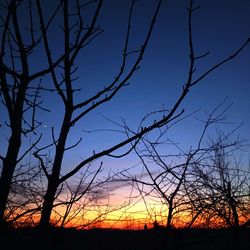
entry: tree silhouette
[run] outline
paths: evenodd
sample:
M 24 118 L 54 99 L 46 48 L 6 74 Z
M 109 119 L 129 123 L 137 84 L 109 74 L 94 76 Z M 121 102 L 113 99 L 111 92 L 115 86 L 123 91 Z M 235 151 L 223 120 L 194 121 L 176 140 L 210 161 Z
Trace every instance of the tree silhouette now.
M 190 179 L 186 186 L 188 191 L 187 195 L 190 199 L 192 218 L 193 218 L 189 224 L 189 227 L 194 224 L 195 220 L 200 221 L 197 223 L 205 223 L 205 226 L 212 227 L 210 226 L 238 227 L 249 219 L 249 196 L 249 169 L 245 166 L 241 166 L 235 154 L 244 148 L 239 140 L 233 140 L 230 135 L 230 133 L 226 134 L 220 131 L 215 139 L 211 139 L 207 151 L 192 165 L 188 174 Z
M 174 226 L 173 221 L 183 216 L 184 213 L 188 211 L 192 202 L 192 194 L 191 189 L 187 188 L 187 179 L 189 179 L 189 185 L 200 191 L 201 189 L 194 186 L 195 182 L 193 176 L 194 171 L 192 166 L 197 164 L 197 159 L 200 159 L 204 157 L 204 151 L 208 154 L 214 150 L 214 144 L 209 146 L 204 145 L 204 141 L 212 127 L 215 127 L 218 123 L 222 122 L 227 108 L 221 111 L 226 100 L 225 100 L 212 110 L 202 122 L 203 124 L 203 128 L 197 141 L 197 145 L 192 145 L 189 150 L 182 149 L 181 146 L 169 139 L 167 135 L 171 132 L 171 127 L 169 128 L 159 130 L 159 134 L 154 141 L 152 138 L 143 137 L 140 143 L 134 149 L 142 164 L 143 168 L 141 176 L 135 177 L 129 174 L 127 175 L 123 174 L 121 179 L 132 182 L 133 186 L 135 182 L 142 185 L 134 185 L 139 190 L 141 195 L 146 197 L 144 199 L 148 213 L 151 213 L 147 207 L 146 200 L 151 199 L 164 205 L 166 213 L 166 228 L 169 229 Z M 179 122 L 184 121 L 181 118 Z M 234 143 L 229 145 L 231 146 L 235 145 Z M 171 153 L 167 153 L 171 149 Z
M 204 58 L 208 53 L 201 55 L 196 55 L 193 47 L 192 28 L 192 15 L 198 8 L 193 7 L 193 1 L 190 1 L 188 10 L 189 18 L 188 24 L 189 42 L 189 56 L 190 60 L 187 78 L 180 92 L 178 97 L 169 110 L 162 110 L 157 119 L 152 120 L 145 126 L 141 125 L 137 131 L 133 131 L 124 125 L 127 137 L 112 146 L 99 151 L 95 151 L 73 167 L 66 173 L 62 171 L 62 165 L 66 152 L 77 147 L 81 143 L 82 137 L 73 146 L 68 146 L 70 131 L 80 120 L 87 119 L 88 115 L 110 101 L 126 86 L 133 75 L 139 68 L 151 37 L 162 2 L 161 0 L 156 2 L 153 14 L 145 36 L 141 41 L 140 47 L 130 48 L 132 17 L 136 0 L 132 0 L 129 10 L 127 29 L 124 40 L 124 44 L 120 68 L 114 79 L 100 87 L 92 96 L 88 97 L 82 93 L 81 89 L 76 89 L 74 83 L 79 81 L 77 63 L 83 49 L 89 46 L 104 30 L 97 23 L 104 0 L 92 1 L 83 4 L 80 0 L 71 1 L 65 0 L 59 1 L 51 16 L 47 17 L 44 13 L 47 6 L 39 0 L 29 1 L 29 32 L 31 41 L 27 46 L 20 29 L 17 17 L 17 12 L 22 11 L 23 2 L 12 0 L 5 5 L 0 6 L 6 10 L 6 15 L 1 18 L 3 24 L 1 28 L 2 36 L 1 42 L 0 63 L 1 70 L 0 77 L 1 90 L 4 98 L 4 104 L 7 109 L 11 134 L 6 155 L 1 157 L 3 165 L 0 183 L 0 220 L 3 217 L 14 171 L 19 161 L 30 151 L 35 149 L 34 155 L 39 163 L 47 180 L 47 184 L 41 212 L 40 225 L 42 230 L 48 228 L 55 198 L 58 192 L 60 185 L 76 174 L 83 168 L 104 157 L 120 158 L 130 153 L 142 138 L 154 129 L 171 124 L 185 112 L 180 109 L 180 105 L 193 87 L 215 70 L 238 55 L 249 44 L 250 38 L 245 42 L 234 52 L 229 56 L 210 67 L 206 71 L 195 78 L 194 73 L 196 64 L 200 58 Z M 40 92 L 51 91 L 61 99 L 63 112 L 61 125 L 52 129 L 51 144 L 46 140 L 46 145 L 39 145 L 41 136 L 37 139 L 21 158 L 18 158 L 23 133 L 33 132 L 41 123 L 35 119 L 36 110 L 42 109 L 41 103 L 37 101 Z M 34 73 L 30 73 L 30 68 L 32 64 L 32 57 L 28 58 L 36 48 L 46 57 L 45 68 Z M 49 37 L 55 26 L 60 26 L 61 34 L 56 36 L 60 56 L 55 57 L 53 53 L 53 47 Z M 41 86 L 38 80 L 33 88 L 30 84 L 45 75 L 54 83 L 52 88 Z M 28 126 L 28 130 L 23 130 L 26 118 L 24 114 L 26 110 L 24 103 L 31 109 L 31 125 Z M 85 10 L 90 5 L 94 10 L 90 19 L 89 23 L 85 22 Z M 54 154 L 51 163 L 51 167 L 46 165 L 47 151 L 52 150 Z M 8 44 L 9 60 L 5 60 L 6 44 Z M 120 149 L 127 149 L 123 154 L 114 154 Z M 30 101 L 28 90 L 35 91 Z M 35 23 L 37 26 L 38 36 L 34 30 Z M 102 161 L 96 173 L 102 168 Z M 33 22 L 34 15 L 37 22 Z M 9 25 L 11 19 L 13 24 Z M 128 150 L 125 146 L 130 146 Z M 7 62 L 11 65 L 6 66 Z
M 0 93 L 3 105 L 7 112 L 7 116 L 5 124 L 10 130 L 6 152 L 4 156 L 0 155 L 2 163 L 2 168 L 0 180 L 0 224 L 4 219 L 4 214 L 14 172 L 17 166 L 25 157 L 31 151 L 32 151 L 41 139 L 41 135 L 37 135 L 37 138 L 32 142 L 28 148 L 24 148 L 20 151 L 21 146 L 26 137 L 35 133 L 37 129 L 41 126 L 42 122 L 37 119 L 37 113 L 41 111 L 49 111 L 44 108 L 40 99 L 40 91 L 47 91 L 42 86 L 42 82 L 38 79 L 51 71 L 47 68 L 34 72 L 33 66 L 30 62 L 33 52 L 39 47 L 41 40 L 41 34 L 35 35 L 33 20 L 33 15 L 31 1 L 26 1 L 28 9 L 27 14 L 29 22 L 27 26 L 27 29 L 20 24 L 20 18 L 19 14 L 23 11 L 23 2 L 14 1 L 7 1 L 0 6 L 1 10 L 1 26 L 0 30 L 1 34 L 0 55 Z M 58 58 L 58 62 L 62 60 L 62 58 Z

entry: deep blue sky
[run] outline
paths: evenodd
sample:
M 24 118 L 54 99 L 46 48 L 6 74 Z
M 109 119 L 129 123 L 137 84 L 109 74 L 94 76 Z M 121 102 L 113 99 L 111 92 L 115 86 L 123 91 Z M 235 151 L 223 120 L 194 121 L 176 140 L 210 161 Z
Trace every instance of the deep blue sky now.
M 188 20 L 187 11 L 188 1 L 182 0 L 163 1 L 163 3 L 151 39 L 140 68 L 130 80 L 130 85 L 125 88 L 111 101 L 95 111 L 80 122 L 72 130 L 69 140 L 69 144 L 76 142 L 79 137 L 83 135 L 83 141 L 77 149 L 67 153 L 64 166 L 71 167 L 72 162 L 79 162 L 79 156 L 83 158 L 94 150 L 98 151 L 112 145 L 122 139 L 121 135 L 104 132 L 86 134 L 81 130 L 110 129 L 117 129 L 114 125 L 101 117 L 106 116 L 116 122 L 121 122 L 121 117 L 126 119 L 127 125 L 136 130 L 141 118 L 148 113 L 163 108 L 170 108 L 181 92 L 183 84 L 187 78 L 189 58 L 188 49 Z M 250 0 L 201 0 L 193 2 L 195 6 L 199 5 L 200 9 L 194 13 L 193 20 L 194 47 L 199 55 L 209 50 L 210 54 L 205 58 L 201 59 L 197 65 L 197 75 L 229 55 L 239 47 L 250 35 Z M 88 47 L 84 49 L 77 60 L 79 79 L 75 86 L 81 86 L 85 92 L 78 96 L 86 97 L 114 79 L 120 67 L 130 1 L 124 0 L 106 0 L 104 4 L 101 14 L 97 22 L 104 29 L 104 33 L 95 39 Z M 250 105 L 250 75 L 249 71 L 250 53 L 250 45 L 237 58 L 218 69 L 195 86 L 181 105 L 186 110 L 186 114 L 190 114 L 196 110 L 201 109 L 200 113 L 195 116 L 201 117 L 203 111 L 210 111 L 227 96 L 229 102 L 234 104 L 228 112 L 228 121 L 234 121 L 235 125 L 244 123 L 239 132 L 242 138 L 249 139 L 250 123 L 249 109 Z M 132 22 L 132 33 L 130 45 L 131 49 L 137 49 L 141 44 L 143 40 L 157 1 L 153 0 L 140 0 L 136 5 Z M 52 110 L 50 114 L 42 113 L 39 118 L 45 122 L 41 130 L 44 134 L 43 143 L 51 140 L 51 126 L 57 127 L 62 118 L 61 102 L 49 94 L 45 95 L 44 106 Z M 185 148 L 195 144 L 200 131 L 200 125 L 194 118 L 190 117 L 177 126 L 170 135 L 170 138 L 180 142 Z M 62 45 L 58 28 L 54 28 L 52 32 L 51 49 L 54 55 L 59 54 Z M 40 53 L 33 57 L 34 68 L 43 67 L 44 62 Z M 113 161 L 107 160 L 106 165 L 110 164 L 114 167 L 119 161 L 119 166 L 125 167 L 132 164 L 126 160 Z M 5 146 L 7 131 L 3 125 L 0 130 L 1 144 Z M 52 1 L 41 1 L 50 4 L 45 8 L 48 12 L 54 7 Z M 4 114 L 3 108 L 1 105 L 1 114 Z

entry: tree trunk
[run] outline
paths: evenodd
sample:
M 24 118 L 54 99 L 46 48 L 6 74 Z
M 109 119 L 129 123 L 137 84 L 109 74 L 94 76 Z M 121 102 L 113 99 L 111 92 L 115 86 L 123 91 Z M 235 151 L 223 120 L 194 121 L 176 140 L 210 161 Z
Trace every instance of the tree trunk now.
M 72 114 L 72 109 L 67 109 L 67 107 L 66 106 L 66 110 L 63 123 L 60 134 L 57 146 L 56 147 L 56 152 L 52 169 L 52 173 L 49 178 L 48 181 L 48 185 L 46 193 L 44 197 L 43 208 L 42 207 L 41 218 L 39 224 L 40 229 L 43 231 L 47 229 L 49 227 L 50 223 L 50 218 L 57 189 L 60 183 L 59 179 L 60 177 L 61 166 L 65 150 L 65 146 L 70 127 L 70 122 Z
M 233 223 L 234 227 L 239 227 L 239 220 L 236 206 L 234 200 L 232 203 L 233 220 Z
M 12 135 L 9 141 L 9 145 L 6 156 L 3 160 L 3 164 L 2 171 L 0 179 L 0 226 L 4 221 L 4 214 L 6 207 L 8 198 L 10 191 L 13 176 L 16 165 L 18 154 L 21 144 L 21 133 L 16 133 L 18 134 L 12 134 Z
M 54 201 L 56 192 L 58 187 L 58 181 L 57 181 L 50 179 L 48 182 L 48 187 L 46 193 L 44 197 L 43 208 L 42 207 L 41 217 L 39 225 L 39 226 L 42 231 L 47 230 L 50 224 L 50 217 L 52 212 L 53 206 Z
M 172 200 L 169 204 L 168 215 L 167 220 L 166 229 L 170 229 L 171 228 L 172 216 L 173 211 L 173 207 Z
M 229 199 L 229 205 L 232 210 L 233 215 L 233 219 L 232 224 L 234 227 L 239 227 L 239 220 L 237 211 L 237 207 L 236 203 L 237 204 L 233 196 L 232 195 L 231 184 L 230 180 L 227 184 L 227 188 Z

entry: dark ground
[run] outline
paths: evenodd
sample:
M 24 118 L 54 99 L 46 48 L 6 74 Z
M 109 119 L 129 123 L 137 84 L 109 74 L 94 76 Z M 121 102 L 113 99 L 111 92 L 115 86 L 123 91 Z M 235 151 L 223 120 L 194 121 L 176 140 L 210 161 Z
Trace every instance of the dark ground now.
M 45 239 L 43 240 L 39 237 L 39 233 L 34 229 L 10 230 L 0 233 L 0 250 L 22 249 L 29 250 L 33 249 L 52 250 L 97 250 L 112 250 L 116 249 L 127 250 L 151 249 L 192 250 L 200 249 L 205 250 L 250 250 L 250 228 L 241 228 L 237 230 L 222 229 L 218 230 L 195 229 L 183 230 L 173 230 L 166 232 L 165 230 L 157 231 L 152 230 L 142 231 L 107 230 L 92 230 L 78 231 L 71 229 L 53 229 L 47 234 Z

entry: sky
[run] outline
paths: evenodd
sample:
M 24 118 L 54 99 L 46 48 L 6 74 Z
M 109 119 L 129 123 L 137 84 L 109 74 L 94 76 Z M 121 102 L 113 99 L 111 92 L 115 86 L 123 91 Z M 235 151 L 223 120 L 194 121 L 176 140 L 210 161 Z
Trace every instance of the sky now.
M 125 119 L 128 126 L 132 129 L 136 130 L 142 118 L 147 114 L 163 107 L 170 109 L 182 91 L 182 87 L 187 78 L 189 61 L 188 40 L 188 24 L 187 7 L 188 1 L 163 1 L 149 45 L 138 70 L 129 81 L 130 85 L 121 90 L 113 100 L 98 109 L 81 121 L 73 128 L 69 140 L 72 145 L 81 135 L 86 139 L 77 149 L 66 155 L 66 163 L 89 154 L 94 150 L 98 152 L 106 147 L 111 146 L 122 137 L 118 134 L 114 135 L 107 132 L 86 133 L 81 132 L 102 129 L 118 129 L 118 127 L 102 117 L 106 117 L 114 122 L 121 123 L 121 119 Z M 209 112 L 227 97 L 226 105 L 233 104 L 227 113 L 229 122 L 233 122 L 236 124 L 223 128 L 229 130 L 233 127 L 243 123 L 242 127 L 238 131 L 242 138 L 249 139 L 250 119 L 248 114 L 250 86 L 250 78 L 248 64 L 250 57 L 250 50 L 249 45 L 238 57 L 216 70 L 193 88 L 180 107 L 185 108 L 186 116 L 200 109 L 198 113 L 179 124 L 170 136 L 185 147 L 193 146 L 197 141 L 196 136 L 200 134 L 201 124 L 194 119 L 198 117 L 204 117 L 204 112 Z M 250 20 L 248 16 L 250 5 L 249 1 L 194 1 L 194 6 L 201 6 L 193 15 L 193 36 L 194 48 L 197 55 L 210 51 L 208 56 L 199 60 L 196 66 L 197 76 L 228 56 L 243 44 L 250 34 Z M 91 43 L 82 53 L 77 61 L 79 79 L 75 86 L 82 86 L 84 93 L 79 94 L 80 98 L 95 92 L 106 83 L 112 81 L 120 68 L 129 7 L 129 1 L 114 1 L 110 0 L 104 2 L 103 9 L 97 22 L 105 31 Z M 135 6 L 134 14 L 132 21 L 131 39 L 129 45 L 131 50 L 136 49 L 141 46 L 157 1 L 138 1 Z M 54 108 L 49 116 L 44 119 L 46 132 L 61 119 L 60 108 Z M 55 54 L 59 44 L 52 44 L 55 48 Z M 53 121 L 53 117 L 58 115 L 58 119 Z M 54 98 L 47 97 L 55 103 Z M 127 162 L 122 163 L 118 163 L 127 166 Z M 47 103 L 49 108 L 52 103 Z M 112 165 L 117 163 L 112 160 Z M 57 33 L 53 30 L 57 38 Z
M 163 108 L 170 109 L 177 99 L 188 76 L 189 55 L 188 46 L 188 0 L 165 0 L 162 5 L 148 46 L 139 68 L 129 81 L 129 85 L 122 89 L 115 98 L 92 113 L 73 127 L 67 145 L 72 145 L 82 136 L 83 140 L 77 147 L 65 155 L 63 172 L 66 172 L 82 159 L 92 154 L 93 150 L 97 152 L 113 145 L 125 137 L 121 134 L 102 130 L 119 129 L 113 122 L 121 123 L 123 118 L 131 129 L 136 130 L 142 118 L 149 113 Z M 229 130 L 243 123 L 237 132 L 244 139 L 249 139 L 250 123 L 249 109 L 250 105 L 250 76 L 249 72 L 250 50 L 250 44 L 240 55 L 213 72 L 191 89 L 191 91 L 180 106 L 185 109 L 185 115 L 195 113 L 172 128 L 168 137 L 179 143 L 182 147 L 187 148 L 196 144 L 202 128 L 196 118 L 204 118 L 204 112 L 209 112 L 227 97 L 226 105 L 233 104 L 227 112 L 228 121 L 235 123 L 221 128 Z M 250 0 L 195 0 L 193 6 L 201 6 L 193 15 L 193 41 L 196 55 L 200 55 L 208 51 L 211 53 L 197 62 L 195 76 L 198 76 L 214 65 L 230 55 L 250 37 Z M 120 68 L 130 2 L 126 0 L 106 0 L 97 23 L 105 30 L 83 50 L 76 62 L 78 68 L 76 86 L 82 88 L 83 92 L 77 93 L 76 99 L 86 98 L 100 89 L 107 83 L 113 80 Z M 136 3 L 132 20 L 132 27 L 129 45 L 131 50 L 140 48 L 144 38 L 156 5 L 157 0 L 141 0 Z M 44 98 L 44 107 L 50 109 L 51 113 L 39 112 L 39 118 L 43 123 L 39 131 L 43 133 L 42 146 L 51 141 L 51 128 L 55 126 L 55 134 L 58 135 L 63 112 L 61 102 L 53 93 L 45 93 Z M 117 170 L 133 166 L 139 161 L 133 154 L 123 159 L 117 159 L 104 158 L 104 168 Z M 58 55 L 63 48 L 60 38 L 62 31 L 58 27 L 52 29 L 50 35 L 51 50 L 53 55 Z M 9 133 L 8 128 L 3 124 L 7 114 L 1 104 L 0 151 L 4 155 Z M 43 68 L 45 60 L 41 51 L 35 53 L 31 61 L 34 66 L 34 71 L 39 68 Z M 55 2 L 46 0 L 45 15 L 49 15 L 54 6 Z M 92 10 L 91 6 L 86 13 L 87 22 Z M 50 85 L 50 79 L 43 79 L 43 83 Z M 89 133 L 85 131 L 99 131 L 100 132 Z M 24 138 L 26 144 L 30 138 Z M 132 55 L 129 64 L 134 59 Z M 245 154 L 249 157 L 249 151 Z

